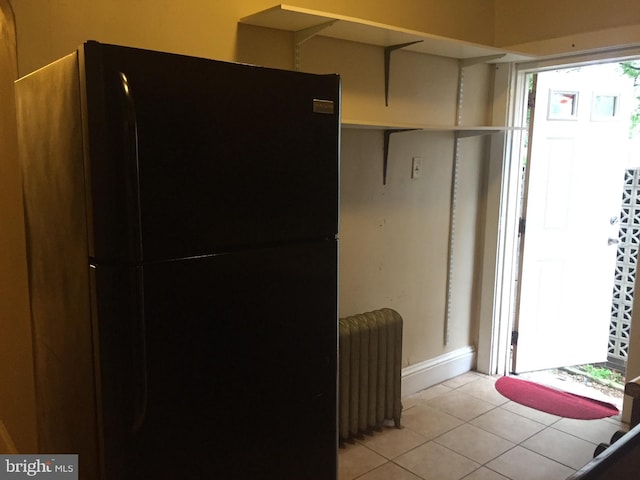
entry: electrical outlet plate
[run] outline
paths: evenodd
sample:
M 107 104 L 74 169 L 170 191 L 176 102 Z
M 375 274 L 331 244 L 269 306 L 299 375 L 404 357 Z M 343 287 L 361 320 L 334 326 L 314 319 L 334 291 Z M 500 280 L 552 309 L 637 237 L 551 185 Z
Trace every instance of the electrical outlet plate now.
M 422 161 L 420 157 L 413 157 L 412 161 L 412 165 L 411 178 L 414 179 L 419 178 L 421 174 L 422 166 Z

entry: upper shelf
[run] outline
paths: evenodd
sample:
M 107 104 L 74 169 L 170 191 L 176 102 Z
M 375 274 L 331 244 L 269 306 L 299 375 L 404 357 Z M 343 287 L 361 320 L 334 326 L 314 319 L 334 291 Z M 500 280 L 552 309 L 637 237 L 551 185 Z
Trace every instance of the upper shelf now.
M 497 133 L 503 131 L 510 130 L 506 127 L 502 126 L 462 126 L 404 123 L 387 123 L 363 120 L 343 119 L 341 123 L 343 128 L 359 129 L 380 130 L 392 131 L 415 130 L 430 132 L 454 132 L 457 137 L 462 137 L 484 135 Z
M 385 47 L 413 42 L 420 42 L 406 47 L 405 50 L 459 59 L 468 59 L 488 57 L 488 62 L 517 62 L 530 60 L 534 58 L 521 53 L 506 51 L 501 49 L 425 33 L 341 15 L 282 4 L 240 19 L 240 23 L 297 32 L 335 22 L 323 29 L 319 35 Z

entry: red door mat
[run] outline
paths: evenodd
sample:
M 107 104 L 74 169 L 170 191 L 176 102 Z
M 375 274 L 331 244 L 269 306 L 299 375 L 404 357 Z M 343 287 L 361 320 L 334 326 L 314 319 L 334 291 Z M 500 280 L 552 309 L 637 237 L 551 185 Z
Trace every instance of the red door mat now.
M 506 376 L 498 379 L 495 384 L 497 391 L 514 402 L 548 413 L 562 417 L 587 420 L 603 418 L 616 415 L 620 412 L 614 405 L 558 390 L 535 383 Z

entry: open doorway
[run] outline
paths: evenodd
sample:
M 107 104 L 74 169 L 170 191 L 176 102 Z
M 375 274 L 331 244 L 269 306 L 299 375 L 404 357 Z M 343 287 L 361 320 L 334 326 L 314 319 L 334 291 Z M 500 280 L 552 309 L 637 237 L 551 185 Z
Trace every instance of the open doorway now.
M 620 361 L 630 326 L 633 279 L 625 285 L 625 278 L 637 260 L 637 241 L 640 234 L 640 218 L 630 218 L 631 209 L 621 204 L 635 165 L 631 145 L 633 127 L 632 112 L 638 108 L 633 76 L 616 62 L 535 72 L 528 75 L 529 95 L 529 133 L 522 165 L 521 211 L 517 295 L 509 363 L 511 371 L 553 386 L 563 385 L 575 393 L 583 394 L 589 371 L 601 373 L 607 367 L 624 375 L 624 362 L 611 363 L 613 349 Z M 615 395 L 614 391 L 595 381 L 596 392 L 592 396 Z M 623 244 L 630 238 L 635 245 Z

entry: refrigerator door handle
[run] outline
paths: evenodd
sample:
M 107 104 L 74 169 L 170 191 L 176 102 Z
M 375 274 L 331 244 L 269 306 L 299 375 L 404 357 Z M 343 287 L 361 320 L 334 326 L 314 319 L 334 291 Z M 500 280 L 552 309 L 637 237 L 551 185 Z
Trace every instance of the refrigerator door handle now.
M 126 182 L 127 198 L 133 199 L 133 205 L 129 206 L 127 213 L 127 221 L 131 234 L 129 242 L 129 254 L 134 262 L 141 262 L 143 258 L 141 216 L 140 171 L 138 136 L 138 127 L 136 109 L 130 81 L 125 73 L 119 71 L 119 77 L 121 85 L 123 102 L 123 123 L 124 157 L 126 173 Z
M 142 267 L 138 267 L 136 274 L 137 303 L 138 302 L 136 315 L 137 323 L 134 327 L 135 342 L 134 355 L 134 367 L 137 371 L 135 373 L 135 383 L 133 391 L 134 399 L 134 408 L 131 432 L 135 433 L 139 431 L 143 424 L 146 416 L 148 401 L 148 381 L 146 337 L 146 327 L 144 301 L 144 279 Z

